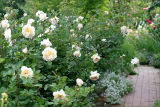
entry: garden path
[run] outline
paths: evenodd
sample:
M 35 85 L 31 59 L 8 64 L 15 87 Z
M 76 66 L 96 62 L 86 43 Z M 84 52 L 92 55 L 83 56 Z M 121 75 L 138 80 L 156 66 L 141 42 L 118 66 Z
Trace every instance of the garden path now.
M 134 89 L 132 93 L 130 93 L 123 98 L 123 103 L 121 105 L 113 106 L 108 106 L 111 107 L 153 107 L 153 105 L 156 100 L 160 100 L 160 70 L 149 66 L 140 66 L 136 68 L 135 67 L 135 71 L 139 74 L 131 76 L 127 77 L 134 82 Z

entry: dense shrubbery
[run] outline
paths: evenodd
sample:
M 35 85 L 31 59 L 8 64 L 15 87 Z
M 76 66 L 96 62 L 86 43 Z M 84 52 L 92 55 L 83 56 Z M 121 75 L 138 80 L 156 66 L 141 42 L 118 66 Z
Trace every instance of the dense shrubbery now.
M 139 64 L 139 58 L 141 64 L 151 64 L 157 67 L 160 65 L 159 50 L 160 46 L 159 39 L 159 16 L 157 15 L 154 19 L 154 25 L 145 11 L 142 7 L 148 6 L 151 2 L 138 1 L 122 0 L 117 1 L 115 0 L 94 0 L 94 2 L 91 0 L 53 0 L 48 1 L 42 0 L 28 0 L 25 5 L 24 5 L 18 1 L 15 2 L 19 9 L 15 8 L 15 4 L 9 5 L 5 3 L 11 3 L 11 1 L 5 2 L 0 10 L 1 12 L 6 6 L 6 10 L 3 12 L 4 17 L 1 22 L 0 37 L 0 79 L 1 77 L 0 86 L 0 93 L 3 93 L 2 96 L 1 104 L 6 104 L 9 106 L 22 106 L 26 107 L 31 106 L 35 107 L 42 106 L 73 107 L 89 107 L 94 105 L 95 96 L 104 98 L 107 103 L 115 104 L 120 103 L 120 98 L 132 90 L 132 84 L 124 77 L 130 74 L 134 74 L 133 69 L 134 65 Z M 45 11 L 46 13 L 40 11 L 36 13 L 38 9 Z M 24 11 L 28 14 L 21 15 Z M 36 7 L 34 11 L 32 7 Z
M 82 16 L 65 16 L 59 13 L 59 17 L 56 17 L 57 13 L 51 14 L 47 14 L 40 11 L 36 13 L 36 16 L 32 16 L 33 19 L 30 19 L 30 16 L 26 14 L 21 18 L 19 20 L 13 19 L 12 12 L 5 16 L 5 20 L 1 20 L 1 25 L 2 29 L 0 31 L 2 36 L 0 41 L 1 49 L 1 65 L 0 67 L 2 71 L 0 76 L 2 79 L 0 82 L 1 87 L 0 92 L 6 92 L 8 95 L 8 106 L 14 105 L 19 106 L 38 106 L 42 105 L 47 106 L 51 105 L 62 106 L 89 106 L 93 104 L 87 96 L 94 90 L 94 80 L 98 80 L 99 75 L 103 75 L 103 72 L 107 70 L 111 71 L 122 72 L 127 69 L 123 66 L 131 63 L 126 61 L 121 58 L 122 52 L 119 48 L 122 43 L 123 39 L 122 35 L 119 34 L 119 27 L 110 25 L 111 26 L 106 26 L 105 20 L 106 16 L 104 14 L 103 18 L 93 18 L 93 21 L 86 23 Z M 53 92 L 62 94 L 56 99 L 56 95 L 52 95 Z M 81 86 L 84 80 L 84 85 L 81 87 L 76 86 L 76 82 L 77 79 L 77 84 Z M 63 99 L 65 100 L 55 100 L 57 99 Z M 55 92 L 60 90 L 60 92 Z

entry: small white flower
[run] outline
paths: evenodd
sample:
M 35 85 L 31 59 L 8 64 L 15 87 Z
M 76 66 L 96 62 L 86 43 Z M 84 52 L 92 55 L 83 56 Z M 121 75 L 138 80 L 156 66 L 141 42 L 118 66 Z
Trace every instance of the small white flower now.
M 22 29 L 22 33 L 24 37 L 28 38 L 32 38 L 35 34 L 35 28 L 33 26 L 29 25 L 25 25 Z
M 83 80 L 78 78 L 77 77 L 76 82 L 78 86 L 82 86 L 83 84 Z
M 73 33 L 74 31 L 74 29 L 72 29 L 69 31 Z
M 81 55 L 80 50 L 78 50 L 74 52 L 73 55 L 77 57 L 81 57 Z
M 64 91 L 63 90 L 62 88 L 60 91 L 53 92 L 54 99 L 65 99 L 66 95 Z
M 73 49 L 80 50 L 82 49 L 76 45 L 72 45 L 72 51 Z
M 28 51 L 28 50 L 29 49 L 25 48 L 21 51 L 26 54 Z
M 122 26 L 121 29 L 121 33 L 126 34 L 128 29 L 126 26 Z
M 1 27 L 3 28 L 7 28 L 11 25 L 9 24 L 7 19 L 3 20 L 1 22 Z
M 103 39 L 100 41 L 105 42 L 106 42 L 106 39 Z
M 97 63 L 100 59 L 100 57 L 97 53 L 95 54 L 90 58 L 92 58 L 94 63 Z
M 39 38 L 43 36 L 43 34 L 39 34 L 38 36 Z
M 107 11 L 105 11 L 105 15 L 109 14 L 109 12 Z
M 55 60 L 56 57 L 57 59 L 57 51 L 54 49 L 50 47 L 48 47 L 44 49 L 42 53 L 43 57 L 43 59 L 47 61 L 51 61 Z
M 24 13 L 23 16 L 26 17 L 27 15 L 27 13 Z
M 6 20 L 9 15 L 7 12 L 4 16 L 4 17 Z
M 53 25 L 55 25 L 59 22 L 59 18 L 55 16 L 56 17 L 51 18 L 50 21 Z
M 10 29 L 6 29 L 4 33 L 5 38 L 7 41 L 11 41 L 11 29 L 9 28 Z
M 100 74 L 98 73 L 96 72 L 98 71 L 93 71 L 95 72 L 91 71 L 91 75 L 90 78 L 91 80 L 95 80 L 99 79 Z
M 48 47 L 52 46 L 52 43 L 48 40 L 50 39 L 43 39 L 45 40 L 41 41 L 41 45 L 45 45 L 43 46 Z
M 45 33 L 49 33 L 50 31 L 50 29 L 48 28 L 46 28 Z
M 6 101 L 8 97 L 7 93 L 3 92 L 5 93 L 0 94 L 2 95 L 2 99 L 3 97 Z
M 83 26 L 80 22 L 77 27 L 78 27 L 79 31 L 82 27 L 83 29 Z
M 85 17 L 79 16 L 78 19 L 82 21 L 84 18 Z
M 30 25 L 34 22 L 36 21 L 33 19 L 28 19 L 27 25 L 28 24 Z
M 133 64 L 139 64 L 139 60 L 136 56 L 135 58 L 131 60 L 131 64 L 135 65 Z
M 56 26 L 54 25 L 51 25 L 49 28 L 51 33 L 55 28 L 56 30 Z
M 88 34 L 85 36 L 85 40 L 87 40 L 92 37 Z
M 24 77 L 28 78 L 32 78 L 33 77 L 33 73 L 32 69 L 25 66 L 23 66 L 22 65 L 21 70 L 20 78 Z

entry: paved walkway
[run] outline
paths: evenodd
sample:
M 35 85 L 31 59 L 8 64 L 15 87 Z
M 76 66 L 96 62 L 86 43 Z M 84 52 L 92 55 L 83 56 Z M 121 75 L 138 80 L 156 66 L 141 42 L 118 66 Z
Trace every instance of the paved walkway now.
M 129 76 L 129 80 L 130 79 L 132 80 L 134 84 L 134 88 L 133 92 L 127 95 L 122 99 L 124 100 L 122 104 L 123 105 L 117 106 L 111 106 L 114 107 L 153 107 L 154 102 L 159 99 L 160 101 L 160 70 L 149 66 L 140 66 L 135 69 L 135 71 L 139 74 L 134 76 Z

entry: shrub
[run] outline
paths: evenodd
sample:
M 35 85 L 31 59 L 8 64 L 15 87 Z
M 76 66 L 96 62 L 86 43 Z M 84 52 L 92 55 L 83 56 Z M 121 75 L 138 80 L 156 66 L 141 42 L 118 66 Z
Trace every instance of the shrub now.
M 106 26 L 105 17 L 100 19 L 96 18 L 95 17 L 93 21 L 86 23 L 84 17 L 71 16 L 67 17 L 60 13 L 49 14 L 39 11 L 36 16 L 32 16 L 33 19 L 30 19 L 30 15 L 24 16 L 18 20 L 14 19 L 10 20 L 8 19 L 9 23 L 8 24 L 7 19 L 2 21 L 2 29 L 0 29 L 0 33 L 1 37 L 0 41 L 1 61 L 0 66 L 1 70 L 0 75 L 1 80 L 0 83 L 0 92 L 6 92 L 8 95 L 8 106 L 14 105 L 17 106 L 49 106 L 54 105 L 62 107 L 69 106 L 91 106 L 92 104 L 90 99 L 88 99 L 89 94 L 94 90 L 94 85 L 96 82 L 92 80 L 99 79 L 99 73 L 103 75 L 103 72 L 107 70 L 113 71 L 114 70 L 118 72 L 123 72 L 124 69 L 122 64 L 129 63 L 127 62 L 122 63 L 120 56 L 122 54 L 119 48 L 122 43 L 123 38 L 122 35 L 119 35 L 119 27 L 110 26 Z M 53 97 L 52 92 L 59 92 L 62 88 L 66 94 L 66 98 L 62 100 L 57 100 Z M 75 86 L 77 77 L 78 78 L 82 79 L 84 82 L 83 86 L 79 87 Z M 96 71 L 96 69 L 98 73 L 93 73 L 94 79 L 90 77 L 92 71 Z M 57 19 L 56 15 L 59 15 Z M 116 63 L 119 61 L 121 63 Z M 61 94 L 60 98 L 63 96 Z
M 120 104 L 121 102 L 121 97 L 126 94 L 132 91 L 133 87 L 131 82 L 128 80 L 127 80 L 125 76 L 121 74 L 109 73 L 105 73 L 104 76 L 98 83 L 102 90 L 106 90 L 104 92 L 104 97 L 106 98 L 106 102 L 112 104 Z

